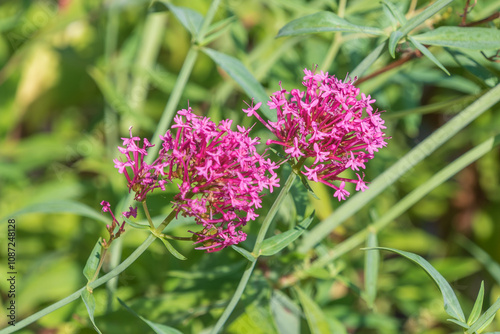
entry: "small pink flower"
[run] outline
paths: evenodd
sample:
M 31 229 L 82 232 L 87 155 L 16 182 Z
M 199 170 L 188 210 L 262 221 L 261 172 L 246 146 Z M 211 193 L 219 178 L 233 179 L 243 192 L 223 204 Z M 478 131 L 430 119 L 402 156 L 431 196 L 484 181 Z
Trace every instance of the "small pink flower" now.
M 122 215 L 127 218 L 130 218 L 132 216 L 135 218 L 137 218 L 137 206 L 136 208 L 130 207 L 129 206 L 129 211 L 122 212 Z

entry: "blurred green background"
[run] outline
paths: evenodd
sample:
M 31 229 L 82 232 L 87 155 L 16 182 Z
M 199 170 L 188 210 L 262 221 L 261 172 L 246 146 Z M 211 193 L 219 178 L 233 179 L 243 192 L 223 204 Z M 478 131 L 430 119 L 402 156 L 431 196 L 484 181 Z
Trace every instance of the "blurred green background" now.
M 100 210 L 99 202 L 108 200 L 114 208 L 127 193 L 126 181 L 113 167 L 112 159 L 118 156 L 119 137 L 128 136 L 128 127 L 134 125 L 134 134 L 151 139 L 191 44 L 191 35 L 170 12 L 147 1 L 55 0 L 3 0 L 0 5 L 0 216 L 6 217 L 0 224 L 1 248 L 5 248 L 8 215 L 33 204 L 70 199 Z M 466 252 L 462 235 L 476 243 L 493 262 L 500 263 L 500 156 L 497 148 L 433 191 L 379 234 L 379 245 L 417 253 L 427 258 L 446 277 L 470 311 L 481 280 L 485 280 L 487 306 L 500 295 L 500 275 L 486 269 L 477 256 Z M 276 39 L 278 30 L 293 19 L 322 10 L 338 11 L 337 1 L 273 0 L 261 1 L 223 0 L 214 21 L 232 18 L 209 47 L 239 59 L 271 94 L 281 85 L 286 89 L 299 88 L 303 69 L 317 65 L 343 79 L 378 44 L 375 38 L 356 38 L 346 34 L 337 46 L 332 46 L 333 32 Z M 500 64 L 488 60 L 478 52 L 437 48 L 431 50 L 452 74 L 448 76 L 425 57 L 416 58 L 359 84 L 361 91 L 375 98 L 388 127 L 389 143 L 367 166 L 366 180 L 371 180 L 499 81 Z M 215 322 L 235 288 L 245 265 L 240 255 L 229 249 L 211 255 L 196 251 L 187 242 L 174 244 L 190 260 L 183 262 L 174 259 L 158 241 L 119 277 L 116 295 L 147 319 L 172 326 L 186 333 L 200 333 Z M 352 333 L 450 333 L 439 292 L 425 273 L 405 259 L 386 255 L 379 273 L 378 294 L 375 311 L 368 308 L 355 288 L 363 282 L 363 251 L 356 250 L 335 261 L 340 277 L 306 279 L 306 285 L 326 314 L 341 321 Z M 68 295 L 86 283 L 81 271 L 98 236 L 105 236 L 104 224 L 88 218 L 65 213 L 17 215 L 17 315 L 19 320 Z M 490 109 L 375 199 L 366 208 L 330 234 L 324 245 L 335 244 L 349 237 L 461 154 L 495 134 L 500 130 L 499 106 Z M 228 118 L 249 127 L 257 120 L 248 118 L 240 111 L 251 98 L 206 55 L 200 52 L 176 110 L 189 105 L 199 114 L 218 120 Z M 254 277 L 225 332 L 229 333 L 273 333 L 269 300 L 272 292 L 302 259 L 291 251 L 260 261 Z M 84 305 L 79 300 L 47 316 L 19 333 L 93 333 Z M 109 304 L 105 287 L 95 290 L 97 301 L 96 322 L 104 333 L 134 333 L 151 331 L 139 319 L 132 317 L 115 299 Z M 344 16 L 353 23 L 390 28 L 378 1 L 348 0 Z M 320 200 L 307 197 L 308 208 L 316 210 L 315 225 L 341 205 L 333 199 L 333 190 L 312 185 Z M 456 1 L 431 19 L 428 25 L 459 25 L 465 1 Z M 154 194 L 148 201 L 152 216 L 163 217 L 170 211 L 171 191 Z M 479 1 L 467 17 L 472 23 L 499 11 L 499 1 Z M 273 230 L 285 231 L 296 222 L 292 200 L 279 213 Z M 123 236 L 123 259 L 147 237 L 145 232 L 132 230 Z M 205 14 L 210 4 L 208 0 L 171 1 Z M 7 281 L 1 280 L 0 328 L 6 326 L 5 308 Z M 373 73 L 394 61 L 387 52 L 368 71 Z M 410 6 L 425 7 L 427 1 L 403 1 L 396 3 L 405 14 Z M 258 123 L 251 134 L 266 139 L 271 136 Z M 6 249 L 0 250 L 0 272 L 7 271 Z M 243 246 L 251 247 L 257 227 L 248 226 L 249 239 Z M 397 51 L 398 60 L 412 50 L 405 44 Z M 178 235 L 186 235 L 186 226 L 177 229 Z M 484 26 L 500 25 L 498 18 Z M 328 54 L 332 56 L 333 62 L 324 64 Z M 498 317 L 491 327 L 500 328 Z M 268 195 L 267 206 L 275 198 Z

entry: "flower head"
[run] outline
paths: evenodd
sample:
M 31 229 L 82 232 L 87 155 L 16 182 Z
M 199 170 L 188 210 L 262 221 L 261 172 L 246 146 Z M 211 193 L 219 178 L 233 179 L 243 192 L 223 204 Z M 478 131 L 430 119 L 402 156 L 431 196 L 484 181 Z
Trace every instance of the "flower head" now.
M 258 217 L 255 210 L 261 207 L 262 192 L 267 188 L 271 193 L 274 187 L 279 187 L 279 179 L 274 171 L 278 166 L 263 155 L 259 155 L 255 149 L 259 139 L 249 137 L 249 130 L 239 126 L 237 131 L 230 130 L 232 121 L 226 120 L 216 124 L 206 117 L 196 116 L 189 107 L 178 112 L 174 119 L 174 126 L 160 138 L 162 142 L 158 157 L 151 165 L 145 163 L 144 159 L 151 144 L 145 139 L 141 148 L 137 143 L 141 140 L 130 133 L 130 138 L 123 138 L 123 147 L 118 148 L 125 155 L 126 161 L 115 159 L 115 167 L 126 176 L 129 188 L 135 192 L 135 199 L 139 201 L 145 200 L 147 193 L 157 188 L 164 190 L 166 184 L 175 182 L 179 191 L 173 198 L 173 208 L 178 213 L 192 218 L 204 228 L 198 232 L 192 232 L 196 243 L 202 245 L 197 248 L 212 252 L 240 242 L 246 239 L 246 235 L 241 229 L 247 222 Z M 124 214 L 128 217 L 137 213 L 132 210 Z
M 288 160 L 305 168 L 301 172 L 310 180 L 322 183 L 331 187 L 335 190 L 334 197 L 343 200 L 351 194 L 344 188 L 346 182 L 356 183 L 356 190 L 364 191 L 367 187 L 362 177 L 357 174 L 357 179 L 351 179 L 339 176 L 342 172 L 349 168 L 355 171 L 365 168 L 365 162 L 373 158 L 374 154 L 380 148 L 386 146 L 384 131 L 385 127 L 378 111 L 374 112 L 371 104 L 376 101 L 363 93 L 359 99 L 360 91 L 347 79 L 342 81 L 323 72 L 319 73 L 305 69 L 302 83 L 305 87 L 305 92 L 295 88 L 289 92 L 284 89 L 277 90 L 271 97 L 268 106 L 276 111 L 277 122 L 265 121 L 255 112 L 258 106 L 243 110 L 249 116 L 254 115 L 276 136 L 278 140 L 268 140 L 267 144 L 277 144 L 282 146 Z M 333 183 L 340 180 L 340 185 Z
M 199 232 L 193 232 L 196 236 L 196 242 L 203 245 L 197 248 L 212 252 L 240 242 L 246 239 L 246 235 L 241 229 L 249 220 L 253 220 L 258 216 L 254 211 L 261 206 L 261 194 L 265 188 L 273 192 L 273 187 L 279 186 L 277 176 L 274 171 L 278 166 L 256 152 L 257 140 L 249 136 L 249 130 L 239 126 L 237 132 L 230 129 L 231 121 L 222 121 L 217 125 L 208 118 L 195 116 L 189 108 L 176 116 L 174 125 L 175 133 L 169 131 L 162 137 L 163 143 L 159 154 L 162 162 L 161 175 L 168 180 L 178 179 L 179 193 L 174 196 L 174 209 L 186 216 L 192 217 L 204 228 Z

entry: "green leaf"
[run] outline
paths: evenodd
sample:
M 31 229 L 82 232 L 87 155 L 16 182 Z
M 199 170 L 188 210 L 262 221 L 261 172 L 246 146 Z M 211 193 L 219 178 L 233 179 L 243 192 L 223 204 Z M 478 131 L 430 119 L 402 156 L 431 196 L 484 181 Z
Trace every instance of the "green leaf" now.
M 124 308 L 135 316 L 140 319 L 148 325 L 155 333 L 160 334 L 181 334 L 183 333 L 172 327 L 150 321 L 138 314 L 124 303 L 121 299 L 117 298 L 119 302 Z
M 469 49 L 478 51 L 485 50 L 495 50 L 500 49 L 500 30 L 493 28 L 469 27 L 461 27 L 443 26 L 427 32 L 425 33 L 413 36 L 413 38 L 422 44 L 455 48 Z
M 263 87 L 245 67 L 239 60 L 235 58 L 208 48 L 202 48 L 203 52 L 209 56 L 213 61 L 231 76 L 242 88 L 249 97 L 254 99 L 255 103 L 262 102 L 260 109 L 265 116 L 271 121 L 275 122 L 277 118 L 275 113 L 271 111 L 267 104 L 269 97 Z
M 391 34 L 389 44 L 389 51 L 392 57 L 395 58 L 395 51 L 396 47 L 400 40 L 415 28 L 421 24 L 435 14 L 454 0 L 437 0 L 420 13 L 409 20 L 397 31 L 395 31 Z
M 65 200 L 58 201 L 52 201 L 34 204 L 26 207 L 8 215 L 3 218 L 0 222 L 5 222 L 8 217 L 12 218 L 22 214 L 35 213 L 70 213 L 94 219 L 101 222 L 105 223 L 109 223 L 110 219 L 107 218 L 99 212 L 88 206 L 84 204 L 75 201 Z
M 484 281 L 482 281 L 481 284 L 480 289 L 472 310 L 467 321 L 467 325 L 471 325 L 476 322 L 479 317 L 481 313 L 482 309 L 484 294 Z
M 283 233 L 273 236 L 263 241 L 260 255 L 266 256 L 270 256 L 276 254 L 293 242 L 307 229 L 314 217 L 315 213 L 314 210 L 311 215 L 307 218 L 300 224 L 296 226 L 292 229 Z
M 253 262 L 256 260 L 256 257 L 251 253 L 245 249 L 234 245 L 232 245 L 231 248 L 232 248 L 237 252 L 247 259 L 248 261 Z
M 405 25 L 401 27 L 400 31 L 404 36 L 438 12 L 449 4 L 455 0 L 437 0 L 417 15 L 408 20 Z
M 488 87 L 494 87 L 498 83 L 499 77 L 495 74 L 479 63 L 474 59 L 468 55 L 458 50 L 446 48 L 446 50 L 453 58 L 458 65 L 465 69 L 484 82 Z
M 197 37 L 204 20 L 203 16 L 198 12 L 189 8 L 177 6 L 175 6 L 170 3 L 166 1 L 157 1 L 156 4 L 162 4 L 168 8 L 185 28 L 190 32 L 193 37 Z
M 439 61 L 425 46 L 421 44 L 411 36 L 407 36 L 412 44 L 428 58 L 441 69 L 447 74 L 450 75 L 448 71 Z
M 309 328 L 312 334 L 330 334 L 329 326 L 326 318 L 324 314 L 319 305 L 318 305 L 305 293 L 297 286 L 293 288 L 297 293 L 301 304 L 304 311 Z
M 213 24 L 209 29 L 207 33 L 205 38 L 201 41 L 200 45 L 206 45 L 214 40 L 228 30 L 232 23 L 237 21 L 237 17 L 235 16 L 231 16 L 229 17 L 221 20 Z
M 491 323 L 496 314 L 496 313 L 500 308 L 500 298 L 498 298 L 493 305 L 489 307 L 484 314 L 478 318 L 478 320 L 464 333 L 469 334 L 479 333 L 483 330 Z
M 400 40 L 404 35 L 399 31 L 393 31 L 390 36 L 388 46 L 390 55 L 394 58 L 395 58 L 395 52 L 397 45 Z
M 320 200 L 320 198 L 315 194 L 313 190 L 309 184 L 308 180 L 304 174 L 300 173 L 298 175 L 302 183 L 307 190 L 315 199 Z
M 148 229 L 150 228 L 149 224 L 141 224 L 131 221 L 130 219 L 123 216 L 122 217 L 123 219 L 126 223 L 134 228 L 139 229 Z
M 101 241 L 102 240 L 98 239 L 89 257 L 83 270 L 83 273 L 89 283 L 93 279 L 101 259 L 101 254 L 102 248 Z
M 447 319 L 447 321 L 454 323 L 459 326 L 465 329 L 467 329 L 470 327 L 467 324 L 461 321 L 454 319 Z
M 434 281 L 437 285 L 441 292 L 444 302 L 444 308 L 447 313 L 454 318 L 463 322 L 466 320 L 458 300 L 453 290 L 449 284 L 439 272 L 428 262 L 423 258 L 415 254 L 395 249 L 382 247 L 375 247 L 378 249 L 394 252 L 403 256 L 414 262 L 427 272 L 427 273 Z
M 384 8 L 387 8 L 389 15 L 390 13 L 390 18 L 397 21 L 400 25 L 404 25 L 407 21 L 405 17 L 396 5 L 391 2 L 387 0 L 383 0 L 382 3 L 384 6 Z
M 376 296 L 377 290 L 377 284 L 378 272 L 380 257 L 380 252 L 377 250 L 371 250 L 366 252 L 365 257 L 365 285 L 366 301 L 369 307 L 373 308 Z M 370 229 L 367 239 L 367 248 L 374 248 L 378 246 L 376 231 L 374 229 Z
M 305 16 L 294 20 L 290 22 L 280 29 L 276 37 L 293 36 L 303 34 L 309 34 L 323 32 L 342 32 L 363 33 L 380 36 L 386 35 L 384 31 L 378 28 L 365 26 L 361 26 L 353 24 L 340 17 L 332 12 L 323 11 L 314 14 Z
M 302 314 L 300 307 L 285 294 L 279 290 L 273 290 L 270 300 L 270 307 L 273 317 L 277 329 L 279 334 L 300 334 L 300 322 Z
M 95 299 L 92 293 L 87 290 L 88 289 L 83 289 L 81 296 L 87 309 L 89 316 L 90 319 L 93 325 L 95 330 L 100 334 L 102 334 L 100 330 L 98 328 L 95 323 L 94 317 L 95 307 Z
M 175 257 L 180 260 L 186 260 L 188 259 L 184 256 L 173 247 L 167 240 L 163 238 L 159 238 L 164 244 L 169 252 Z
M 351 77 L 359 77 L 365 73 L 370 67 L 379 57 L 384 49 L 387 43 L 387 41 L 385 41 L 380 44 L 366 57 L 362 60 L 350 74 Z

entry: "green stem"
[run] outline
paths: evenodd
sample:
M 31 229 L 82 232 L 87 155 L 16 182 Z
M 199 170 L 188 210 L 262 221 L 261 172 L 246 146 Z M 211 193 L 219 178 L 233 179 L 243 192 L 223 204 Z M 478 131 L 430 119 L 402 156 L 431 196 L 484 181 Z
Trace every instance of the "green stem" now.
M 322 66 L 321 64 L 320 70 L 327 71 L 330 65 L 335 58 L 343 42 L 342 32 L 336 32 L 334 38 L 334 40 L 330 47 L 324 60 Z M 337 15 L 341 18 L 343 18 L 345 14 L 346 2 L 348 0 L 340 0 L 338 8 Z
M 220 3 L 220 0 L 213 0 L 206 14 L 202 25 L 200 29 L 197 37 L 195 42 L 198 44 L 201 44 L 213 19 Z
M 95 281 L 99 274 L 101 268 L 103 264 L 105 256 L 107 253 L 108 248 L 102 247 L 101 247 L 102 249 L 99 263 L 94 274 L 94 275 L 90 281 L 87 285 L 92 282 Z
M 145 198 L 141 203 L 142 203 L 143 209 L 145 213 L 149 224 L 151 229 L 155 229 L 154 223 L 153 223 L 147 206 Z
M 170 213 L 156 229 L 156 233 L 161 234 L 161 233 L 165 228 L 173 219 L 177 214 L 177 213 L 179 213 L 174 210 L 173 209 Z
M 84 286 L 67 297 L 24 319 L 16 323 L 16 326 L 10 326 L 0 331 L 0 334 L 8 334 L 23 328 L 50 313 L 62 307 L 79 298 L 80 298 L 82 291 L 87 288 Z M 129 257 L 108 273 L 95 281 L 88 285 L 93 289 L 105 283 L 121 273 L 127 268 L 153 243 L 156 238 L 152 235 L 149 235 L 146 239 Z
M 263 223 L 256 240 L 253 250 L 254 256 L 258 257 L 260 252 L 260 248 L 270 226 L 273 219 L 279 208 L 289 191 L 297 175 L 292 171 L 289 176 L 284 186 L 281 190 L 272 206 Z M 258 258 L 254 258 L 256 259 L 248 264 L 235 292 L 232 298 L 223 313 L 210 333 L 213 334 L 219 333 L 239 301 L 251 276 Z
M 292 171 L 286 181 L 284 186 L 281 190 L 273 204 L 263 223 L 261 228 L 259 231 L 253 250 L 254 256 L 259 256 L 260 248 L 270 226 L 272 221 L 280 206 L 282 202 L 288 193 L 296 177 L 296 173 Z

